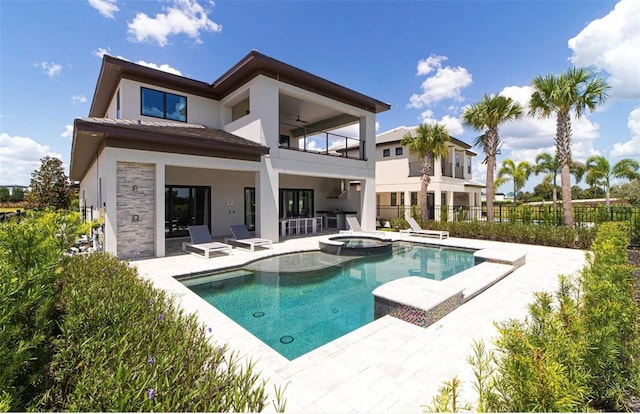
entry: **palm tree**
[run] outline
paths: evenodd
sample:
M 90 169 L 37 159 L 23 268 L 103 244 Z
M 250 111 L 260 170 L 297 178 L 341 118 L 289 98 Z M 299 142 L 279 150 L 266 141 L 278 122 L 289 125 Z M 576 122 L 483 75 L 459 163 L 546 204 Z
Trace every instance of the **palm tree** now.
M 482 146 L 486 156 L 487 169 L 486 178 L 486 188 L 487 222 L 493 222 L 494 218 L 494 213 L 493 200 L 495 191 L 493 175 L 496 167 L 496 155 L 499 151 L 500 143 L 498 128 L 500 124 L 522 117 L 522 107 L 516 102 L 510 98 L 498 95 L 491 95 L 489 96 L 485 94 L 480 102 L 465 108 L 462 115 L 462 120 L 464 125 L 484 132 L 476 141 L 476 145 Z
M 505 159 L 502 163 L 502 165 L 498 172 L 498 176 L 494 183 L 495 187 L 499 187 L 508 181 L 510 177 L 514 185 L 514 205 L 517 200 L 517 193 L 526 183 L 532 171 L 531 165 L 526 161 L 521 162 L 516 165 L 512 159 Z
M 548 153 L 541 153 L 536 156 L 536 164 L 533 168 L 533 172 L 537 175 L 543 173 L 547 174 L 544 179 L 552 182 L 553 188 L 553 206 L 555 207 L 557 200 L 557 177 L 559 170 L 559 165 L 557 157 Z M 586 165 L 581 162 L 572 160 L 570 166 L 570 173 L 574 175 L 578 184 L 580 182 L 586 170 Z
M 537 77 L 531 82 L 534 90 L 529 102 L 530 115 L 547 118 L 556 113 L 556 153 L 561 175 L 563 213 L 565 225 L 573 225 L 574 221 L 572 208 L 570 174 L 571 152 L 571 111 L 575 112 L 576 119 L 580 118 L 587 108 L 592 112 L 601 104 L 606 101 L 609 85 L 594 72 L 585 68 L 571 68 L 566 72 L 556 76 L 552 74 Z
M 429 173 L 433 170 L 433 162 L 436 158 L 446 156 L 448 147 L 449 137 L 446 126 L 435 123 L 433 124 L 421 124 L 416 128 L 414 137 L 409 131 L 402 139 L 400 144 L 408 147 L 410 153 L 416 155 L 422 160 L 421 177 L 420 206 L 422 223 L 426 222 L 428 218 L 427 192 L 430 181 Z
M 548 153 L 541 153 L 537 155 L 535 160 L 536 164 L 534 170 L 535 175 L 539 175 L 541 173 L 547 173 L 545 179 L 549 178 L 552 182 L 553 186 L 553 206 L 555 207 L 557 200 L 557 176 L 559 167 L 557 157 L 553 156 Z
M 610 182 L 612 178 L 625 178 L 631 181 L 639 177 L 640 164 L 636 160 L 630 159 L 623 159 L 614 165 L 612 169 L 608 160 L 603 156 L 600 155 L 588 157 L 586 164 L 587 169 L 586 176 L 586 181 L 588 185 L 601 187 L 605 190 L 606 196 L 606 205 L 610 206 Z

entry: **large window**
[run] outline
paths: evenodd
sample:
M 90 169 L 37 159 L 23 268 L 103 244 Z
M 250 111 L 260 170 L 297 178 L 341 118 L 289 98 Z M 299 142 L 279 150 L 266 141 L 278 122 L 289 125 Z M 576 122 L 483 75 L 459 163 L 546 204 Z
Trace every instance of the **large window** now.
M 185 122 L 187 121 L 187 97 L 169 93 L 141 87 L 141 114 L 147 116 Z
M 189 235 L 188 226 L 193 225 L 206 225 L 210 227 L 210 187 L 196 186 L 192 187 L 186 186 L 165 186 L 165 237 L 169 238 L 174 237 L 183 237 Z
M 280 214 L 282 218 L 293 217 L 313 217 L 315 214 L 313 203 L 314 195 L 314 191 L 310 189 L 280 189 Z
M 245 187 L 244 192 L 244 221 L 246 226 L 248 230 L 253 231 L 255 230 L 255 187 Z

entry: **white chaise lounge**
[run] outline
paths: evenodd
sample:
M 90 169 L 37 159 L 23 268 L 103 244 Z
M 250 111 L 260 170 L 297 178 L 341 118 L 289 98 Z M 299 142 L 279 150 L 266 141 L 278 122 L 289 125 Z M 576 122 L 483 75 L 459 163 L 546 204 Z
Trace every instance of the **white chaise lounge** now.
M 245 225 L 230 225 L 229 227 L 232 233 L 233 237 L 231 238 L 225 238 L 225 243 L 235 243 L 243 245 L 247 245 L 251 251 L 254 251 L 256 246 L 259 247 L 264 247 L 270 249 L 272 248 L 272 241 L 268 239 L 259 238 L 251 237 L 249 232 Z
M 191 242 L 182 242 L 182 250 L 204 258 L 209 259 L 211 252 L 223 252 L 230 255 L 232 252 L 232 246 L 227 244 L 213 241 L 207 225 L 196 225 L 194 226 L 188 226 Z M 205 255 L 203 256 L 188 249 L 194 249 L 202 252 Z
M 340 230 L 340 234 L 351 234 L 374 235 L 380 237 L 384 237 L 386 236 L 384 232 L 376 231 L 366 231 L 362 229 L 359 222 L 355 216 L 346 216 L 345 219 L 349 227 L 349 230 Z
M 445 239 L 449 237 L 449 232 L 447 231 L 432 230 L 422 229 L 420 225 L 416 221 L 415 219 L 411 217 L 406 219 L 410 226 L 410 229 L 400 230 L 401 233 L 407 233 L 411 235 L 422 236 L 434 237 L 438 237 L 440 240 Z

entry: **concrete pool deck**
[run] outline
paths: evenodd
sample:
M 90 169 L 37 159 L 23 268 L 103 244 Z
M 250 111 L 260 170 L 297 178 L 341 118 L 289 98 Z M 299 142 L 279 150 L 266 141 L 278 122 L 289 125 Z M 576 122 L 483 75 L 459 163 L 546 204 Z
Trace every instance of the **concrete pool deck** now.
M 585 251 L 457 238 L 441 240 L 424 238 L 397 233 L 388 233 L 395 240 L 407 240 L 435 245 L 476 249 L 490 249 L 493 255 L 503 254 L 508 259 L 521 252 L 526 253 L 526 263 L 501 280 L 425 329 L 386 315 L 290 362 L 263 343 L 177 281 L 173 276 L 232 267 L 272 255 L 317 249 L 319 240 L 328 238 L 324 236 L 293 239 L 274 244 L 273 249 L 250 252 L 234 248 L 231 256 L 219 256 L 207 260 L 187 255 L 132 261 L 141 277 L 151 280 L 155 286 L 172 294 L 185 311 L 195 313 L 204 325 L 212 328 L 212 338 L 219 343 L 227 343 L 229 348 L 256 361 L 256 367 L 269 381 L 267 391 L 271 393 L 274 385 L 286 386 L 287 412 L 423 412 L 421 405 L 429 404 L 443 382 L 456 375 L 462 379 L 462 399 L 474 403 L 476 399 L 472 386 L 473 374 L 465 358 L 472 353 L 472 340 L 481 338 L 488 346 L 497 333 L 493 322 L 524 317 L 536 291 L 554 291 L 558 287 L 558 274 L 573 275 L 585 265 Z

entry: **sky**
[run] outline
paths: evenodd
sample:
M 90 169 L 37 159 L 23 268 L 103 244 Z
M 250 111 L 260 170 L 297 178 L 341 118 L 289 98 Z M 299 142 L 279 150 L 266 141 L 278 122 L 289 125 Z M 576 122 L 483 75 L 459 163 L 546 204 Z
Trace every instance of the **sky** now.
M 623 158 L 640 159 L 640 0 L 562 1 L 303 1 L 109 0 L 0 0 L 0 185 L 28 185 L 33 171 L 39 168 L 42 156 L 54 156 L 62 159 L 68 175 L 74 118 L 87 117 L 104 53 L 204 82 L 213 82 L 252 49 L 392 105 L 390 110 L 377 115 L 377 133 L 425 122 L 442 122 L 453 136 L 472 145 L 480 132 L 463 127 L 459 119 L 464 108 L 481 100 L 484 94 L 500 94 L 513 98 L 526 107 L 531 91 L 530 83 L 537 75 L 558 74 L 573 66 L 590 67 L 611 85 L 607 104 L 573 122 L 572 149 L 574 159 L 584 161 L 591 155 L 605 155 L 612 164 Z M 528 116 L 499 128 L 503 146 L 497 164 L 506 158 L 533 163 L 538 152 L 554 153 L 555 119 L 535 119 Z M 475 147 L 474 179 L 484 183 L 486 168 L 482 148 Z M 531 190 L 542 178 L 533 176 L 524 189 Z M 511 183 L 498 190 L 510 192 Z

